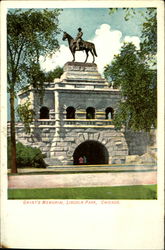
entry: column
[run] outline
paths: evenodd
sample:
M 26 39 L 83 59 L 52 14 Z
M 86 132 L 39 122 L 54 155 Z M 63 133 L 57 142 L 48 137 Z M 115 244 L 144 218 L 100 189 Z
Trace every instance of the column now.
M 56 129 L 55 136 L 59 136 L 60 130 L 60 113 L 59 98 L 59 93 L 56 89 L 54 93 L 55 101 L 55 125 Z
M 31 109 L 35 112 L 35 116 L 33 117 L 33 121 L 35 121 L 38 117 L 37 113 L 36 112 L 35 102 L 34 93 L 34 89 L 31 89 L 30 92 L 29 97 L 31 105 L 30 104 L 30 109 Z

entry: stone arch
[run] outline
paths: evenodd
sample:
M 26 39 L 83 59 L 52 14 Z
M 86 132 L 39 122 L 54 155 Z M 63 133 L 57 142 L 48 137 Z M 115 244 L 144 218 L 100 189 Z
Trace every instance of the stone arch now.
M 94 140 L 99 142 L 103 144 L 104 145 L 105 145 L 109 142 L 110 138 L 105 138 L 104 134 L 103 134 L 99 132 L 92 133 L 90 132 L 85 132 L 84 130 L 84 133 L 79 133 L 77 137 L 75 138 L 74 143 L 75 144 L 72 144 L 71 148 L 70 148 L 72 152 L 75 150 L 75 146 L 77 146 L 82 143 L 86 141 L 87 140 Z
M 75 111 L 76 111 L 74 107 L 70 106 L 66 108 L 66 119 L 75 119 Z
M 40 108 L 40 119 L 49 119 L 49 108 L 45 106 L 44 106 Z
M 95 108 L 91 107 L 88 107 L 86 110 L 86 119 L 95 119 Z
M 108 164 L 109 160 L 109 154 L 107 148 L 101 143 L 97 141 L 93 140 L 86 140 L 78 145 L 74 151 L 73 156 L 73 161 L 74 165 L 89 165 L 104 164 Z
M 83 132 L 85 133 L 78 133 L 73 142 L 69 144 L 69 149 L 66 154 L 68 155 L 66 156 L 70 158 L 68 159 L 73 162 L 73 155 L 75 151 L 78 146 L 86 141 L 95 141 L 103 145 L 107 149 L 108 153 L 109 156 L 108 161 L 109 164 L 114 163 L 119 163 L 119 162 L 123 163 L 123 160 L 126 155 L 128 155 L 128 149 L 127 144 L 124 137 L 123 133 L 116 131 L 109 131 L 95 132 L 92 133 L 91 130 L 89 133 L 87 130 Z
M 114 109 L 111 107 L 107 107 L 105 110 L 105 118 L 108 119 L 113 119 L 114 113 Z

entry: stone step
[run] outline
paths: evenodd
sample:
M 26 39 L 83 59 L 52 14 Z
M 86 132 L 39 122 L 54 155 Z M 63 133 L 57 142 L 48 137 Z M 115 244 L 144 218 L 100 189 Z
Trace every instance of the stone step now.
M 44 158 L 44 161 L 48 168 L 49 167 L 55 165 L 61 165 L 62 164 L 60 160 L 56 158 Z
M 142 171 L 140 172 L 152 171 L 156 171 L 158 166 L 150 164 L 148 165 L 127 165 L 122 164 L 118 165 L 114 164 L 112 165 L 91 165 L 73 165 L 53 166 L 48 166 L 47 169 L 56 172 L 103 172 L 101 171 L 108 172 L 129 172 L 137 172 Z

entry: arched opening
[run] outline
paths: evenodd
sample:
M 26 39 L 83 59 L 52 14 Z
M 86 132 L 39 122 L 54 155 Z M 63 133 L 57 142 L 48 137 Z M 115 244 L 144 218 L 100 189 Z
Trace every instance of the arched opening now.
M 107 107 L 105 111 L 106 119 L 113 119 L 114 112 L 113 108 L 109 107 L 108 108 Z
M 70 108 L 69 106 L 66 110 L 66 119 L 75 119 L 75 108 L 70 106 Z
M 108 152 L 105 146 L 99 142 L 91 140 L 89 140 L 80 144 L 75 150 L 73 156 L 74 165 L 87 165 L 104 164 L 108 164 L 109 156 Z
M 43 106 L 40 110 L 40 119 L 49 119 L 49 109 L 47 107 Z
M 95 119 L 95 109 L 92 107 L 88 107 L 86 110 L 86 119 Z

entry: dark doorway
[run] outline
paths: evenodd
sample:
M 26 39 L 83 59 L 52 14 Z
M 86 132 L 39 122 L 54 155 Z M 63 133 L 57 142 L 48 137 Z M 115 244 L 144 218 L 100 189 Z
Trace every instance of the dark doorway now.
M 86 119 L 95 119 L 95 109 L 92 107 L 88 107 L 86 110 Z
M 113 108 L 109 107 L 108 108 L 107 107 L 105 111 L 106 115 L 106 119 L 113 119 L 114 112 Z
M 47 107 L 43 106 L 40 110 L 40 119 L 49 119 L 49 109 Z
M 82 143 L 76 148 L 74 153 L 73 155 L 74 165 L 87 165 L 104 164 L 108 164 L 108 161 L 109 157 L 108 152 L 105 146 L 99 142 L 90 140 L 89 140 Z
M 75 119 L 75 108 L 70 106 L 70 108 L 69 106 L 66 110 L 66 119 Z

